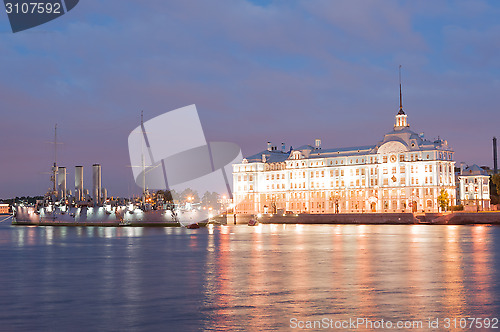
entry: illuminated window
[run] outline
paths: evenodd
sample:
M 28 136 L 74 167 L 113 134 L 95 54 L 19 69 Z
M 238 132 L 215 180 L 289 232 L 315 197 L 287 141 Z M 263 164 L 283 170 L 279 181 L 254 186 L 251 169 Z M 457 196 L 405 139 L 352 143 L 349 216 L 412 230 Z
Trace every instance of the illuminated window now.
M 383 156 L 383 163 L 387 163 L 387 158 L 388 160 L 387 156 Z
M 402 154 L 398 157 L 400 158 L 400 162 L 404 162 L 404 155 Z

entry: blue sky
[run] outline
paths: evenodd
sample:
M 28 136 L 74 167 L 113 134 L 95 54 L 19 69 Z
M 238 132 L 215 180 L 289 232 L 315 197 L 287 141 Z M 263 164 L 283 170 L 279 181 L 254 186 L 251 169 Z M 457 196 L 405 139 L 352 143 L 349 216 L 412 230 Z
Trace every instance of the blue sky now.
M 138 123 L 142 109 L 147 120 L 172 109 L 196 103 L 208 140 L 236 142 L 247 156 L 264 149 L 267 141 L 295 146 L 313 143 L 315 138 L 321 138 L 325 147 L 341 147 L 374 144 L 391 130 L 399 104 L 398 65 L 402 64 L 404 105 L 412 129 L 430 138 L 441 137 L 447 139 L 456 152 L 456 161 L 492 166 L 491 137 L 499 136 L 500 48 L 500 3 L 496 1 L 241 1 L 142 1 L 108 0 L 103 1 L 82 1 L 69 13 L 56 20 L 24 32 L 11 33 L 6 13 L 0 13 L 0 109 L 2 113 L 0 176 L 0 197 L 44 193 L 50 184 L 47 175 L 53 156 L 51 145 L 54 123 L 58 123 L 61 142 L 59 162 L 68 168 L 72 180 L 74 164 L 85 165 L 88 172 L 93 163 L 102 163 L 104 184 L 112 194 L 125 195 L 137 191 L 128 164 L 127 136 Z M 87 185 L 92 180 L 86 171 Z

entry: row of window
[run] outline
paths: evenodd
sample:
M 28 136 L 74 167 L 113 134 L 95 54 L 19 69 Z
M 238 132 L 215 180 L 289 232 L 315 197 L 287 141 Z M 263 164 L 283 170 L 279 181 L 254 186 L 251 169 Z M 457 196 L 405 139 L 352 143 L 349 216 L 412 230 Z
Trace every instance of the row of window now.
M 286 168 L 286 163 L 267 163 L 264 170 L 282 170 Z M 399 162 L 410 161 L 415 161 L 419 160 L 418 153 L 413 153 L 408 155 L 407 161 L 404 154 L 399 154 Z M 452 153 L 448 152 L 441 152 L 437 155 L 439 160 L 452 160 Z M 352 158 L 348 160 L 350 164 L 357 164 L 366 162 L 364 158 Z M 242 166 L 238 168 L 238 172 L 249 171 L 256 170 L 251 166 Z M 293 167 L 306 166 L 306 162 L 292 162 L 287 165 Z M 310 162 L 308 166 L 323 166 L 325 161 L 317 161 L 315 162 Z M 369 160 L 372 164 L 378 162 L 378 156 L 371 156 Z M 341 160 L 335 159 L 335 165 L 344 165 L 344 159 L 339 159 Z M 385 154 L 382 158 L 382 162 L 386 164 L 389 160 L 389 157 Z M 426 154 L 426 160 L 430 160 L 430 154 Z M 294 155 L 294 159 L 298 159 L 298 154 Z M 389 161 L 394 162 L 397 160 L 391 158 Z M 333 160 L 330 160 L 330 165 L 334 164 Z
M 280 174 L 276 174 L 266 174 L 266 180 L 274 180 L 285 179 L 285 173 Z M 353 176 L 365 175 L 366 170 L 367 169 L 363 168 L 350 169 L 350 174 Z M 310 171 L 310 178 L 321 177 L 325 177 L 325 170 Z M 330 170 L 329 173 L 330 177 L 337 176 L 344 176 L 344 169 Z M 253 181 L 253 175 L 239 175 L 237 179 L 240 183 L 240 181 Z M 290 173 L 290 179 L 299 178 L 306 178 L 306 172 L 301 172 L 299 173 Z M 452 165 L 439 165 L 439 172 L 448 171 L 450 174 L 452 171 Z M 425 165 L 424 172 L 433 172 L 433 166 L 431 165 Z M 378 168 L 370 168 L 370 175 L 374 175 L 378 174 Z M 413 164 L 410 168 L 410 172 L 414 173 L 418 172 L 418 166 L 413 166 Z M 406 166 L 402 165 L 399 169 L 399 173 L 406 173 Z M 392 169 L 392 174 L 397 174 L 397 167 L 393 166 Z M 390 169 L 384 168 L 382 169 L 383 174 L 388 174 Z

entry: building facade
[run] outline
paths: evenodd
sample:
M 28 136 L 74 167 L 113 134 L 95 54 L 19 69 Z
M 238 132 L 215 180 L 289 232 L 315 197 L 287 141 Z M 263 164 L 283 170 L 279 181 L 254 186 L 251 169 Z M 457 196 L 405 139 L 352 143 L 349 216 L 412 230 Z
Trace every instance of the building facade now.
M 486 171 L 477 165 L 473 165 L 465 168 L 461 168 L 459 178 L 459 204 L 463 205 L 465 210 L 482 211 L 490 209 L 489 177 Z
M 0 204 L 0 214 L 8 214 L 10 209 L 10 208 L 9 204 Z
M 269 142 L 266 150 L 246 158 L 239 164 L 233 164 L 233 174 L 235 213 L 244 214 L 273 213 L 331 213 L 408 212 L 439 212 L 438 197 L 443 189 L 447 192 L 451 203 L 456 199 L 454 167 L 454 153 L 446 141 L 441 139 L 430 141 L 410 130 L 405 111 L 400 107 L 393 130 L 385 135 L 383 140 L 374 145 L 348 148 L 322 149 L 320 139 L 316 140 L 314 146 L 306 145 L 287 151 L 283 142 L 280 150 Z

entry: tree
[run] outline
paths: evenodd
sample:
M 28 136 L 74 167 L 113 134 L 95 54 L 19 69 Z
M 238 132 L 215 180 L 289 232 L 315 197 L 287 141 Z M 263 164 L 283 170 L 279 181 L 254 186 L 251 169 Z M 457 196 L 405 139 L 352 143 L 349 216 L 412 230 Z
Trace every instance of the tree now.
M 196 191 L 189 188 L 187 188 L 181 192 L 180 195 L 180 199 L 184 202 L 192 202 L 190 203 L 199 202 L 199 200 L 200 200 L 197 192 Z
M 449 204 L 449 197 L 448 193 L 445 189 L 441 189 L 440 195 L 437 198 L 438 204 L 441 208 L 444 211 Z
M 215 208 L 217 205 L 219 201 L 219 194 L 215 192 L 210 193 L 209 191 L 206 191 L 203 196 L 202 199 L 202 204 L 205 206 Z
M 499 195 L 500 195 L 500 174 L 495 174 L 491 176 L 491 182 L 495 185 L 496 189 L 496 194 Z
M 156 193 L 158 199 L 162 199 L 164 201 L 169 203 L 173 203 L 173 199 L 171 191 L 167 190 L 158 190 Z

